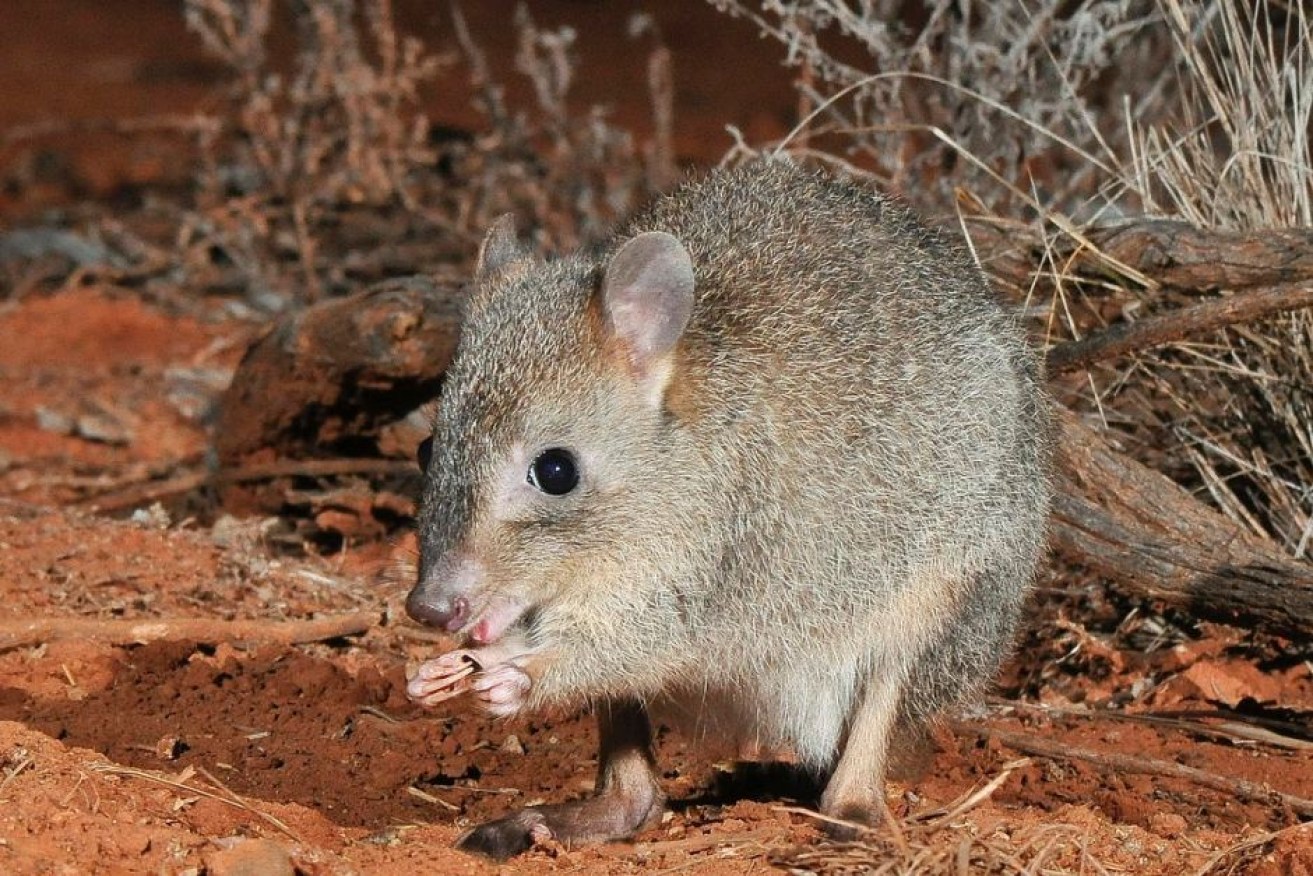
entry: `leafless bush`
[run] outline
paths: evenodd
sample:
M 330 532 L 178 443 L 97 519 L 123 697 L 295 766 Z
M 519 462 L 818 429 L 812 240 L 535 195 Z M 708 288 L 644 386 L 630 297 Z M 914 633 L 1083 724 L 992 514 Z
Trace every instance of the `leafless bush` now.
M 521 5 L 513 21 L 520 40 L 515 72 L 532 80 L 536 102 L 528 108 L 508 107 L 497 78 L 454 5 L 451 14 L 463 58 L 433 56 L 418 40 L 397 35 L 389 0 L 185 0 L 186 21 L 234 72 L 227 136 L 215 139 L 197 204 L 177 240 L 192 280 L 213 285 L 215 275 L 237 271 L 248 298 L 261 307 L 275 309 L 350 288 L 340 265 L 361 263 L 343 250 L 342 224 L 367 212 L 378 250 L 371 258 L 414 271 L 429 268 L 396 251 L 397 241 L 427 237 L 470 252 L 490 221 L 501 212 L 516 211 L 548 244 L 571 246 L 600 230 L 673 175 L 669 153 L 671 97 L 668 53 L 656 38 L 648 61 L 658 135 L 652 144 L 639 144 L 595 107 L 581 115 L 567 104 L 575 67 L 573 30 L 542 30 Z M 468 66 L 487 128 L 435 144 L 421 106 L 421 87 L 462 60 Z M 292 29 L 298 50 L 285 64 L 269 55 L 270 35 L 282 21 Z M 216 272 L 210 253 L 219 252 L 225 268 Z
M 427 140 L 427 119 L 418 109 L 420 85 L 436 76 L 443 60 L 427 52 L 417 39 L 399 37 L 394 26 L 390 0 L 318 0 L 312 3 L 288 2 L 298 47 L 290 70 L 280 70 L 268 57 L 267 44 L 274 11 L 273 0 L 186 0 L 185 18 L 207 47 L 239 73 L 234 91 L 236 144 L 227 171 L 209 182 L 214 194 L 257 194 L 310 208 L 322 204 L 383 202 L 408 198 L 408 172 L 435 159 Z
M 419 87 L 438 73 L 442 60 L 426 52 L 417 40 L 399 38 L 394 25 L 390 0 L 317 0 L 311 4 L 291 0 L 286 4 L 298 49 L 286 69 L 269 56 L 268 41 L 278 8 L 272 0 L 186 0 L 184 11 L 188 25 L 199 34 L 207 48 L 230 65 L 236 75 L 225 155 L 211 162 L 201 184 L 199 208 L 182 239 L 217 248 L 244 272 L 253 298 L 266 305 L 276 305 L 289 287 L 301 289 L 300 300 L 313 300 L 321 294 L 316 232 L 324 214 L 343 205 L 401 203 L 413 207 L 413 172 L 433 162 L 426 117 L 418 111 Z M 295 283 L 284 276 L 285 252 L 295 253 L 301 274 Z
M 909 4 L 898 0 L 869 0 L 856 4 L 835 0 L 764 0 L 709 0 L 716 8 L 749 18 L 787 48 L 788 59 L 806 72 L 799 86 L 816 111 L 796 131 L 822 150 L 821 160 L 856 161 L 913 200 L 941 207 L 952 202 L 953 188 L 965 185 L 995 211 L 1017 210 L 1017 195 L 1062 205 L 1088 191 L 1091 171 L 1109 167 L 1115 152 L 1109 143 L 1123 130 L 1126 119 L 1116 97 L 1128 83 L 1127 69 L 1159 69 L 1164 39 L 1155 26 L 1161 16 L 1151 0 L 1080 0 L 1076 2 L 995 2 L 932 0 Z M 1136 115 L 1157 106 L 1154 82 L 1138 82 Z
M 657 35 L 647 66 L 658 135 L 645 149 L 630 133 L 609 123 L 605 109 L 593 106 L 581 118 L 569 111 L 568 98 L 576 64 L 573 51 L 577 34 L 569 26 L 550 31 L 539 28 L 524 4 L 518 7 L 513 21 L 519 38 L 515 69 L 533 82 L 536 104 L 530 109 L 513 110 L 506 105 L 502 90 L 484 55 L 467 30 L 458 8 L 453 13 L 458 41 L 467 60 L 477 95 L 476 104 L 490 125 L 458 154 L 457 173 L 464 183 L 457 225 L 462 229 L 484 229 L 496 215 L 510 210 L 526 218 L 551 247 L 570 248 L 603 231 L 649 194 L 669 183 L 674 174 L 669 147 L 672 104 L 668 54 Z M 631 28 L 632 39 L 654 33 L 649 19 L 637 16 Z

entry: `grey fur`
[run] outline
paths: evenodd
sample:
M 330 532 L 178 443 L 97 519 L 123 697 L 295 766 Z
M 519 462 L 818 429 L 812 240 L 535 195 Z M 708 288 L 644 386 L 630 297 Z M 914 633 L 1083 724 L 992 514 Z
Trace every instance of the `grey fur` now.
M 1042 556 L 1049 500 L 1049 416 L 1036 360 L 1014 315 L 999 304 L 960 247 L 920 224 L 898 203 L 860 187 L 776 161 L 710 174 L 656 201 L 593 251 L 547 262 L 496 258 L 475 285 L 457 357 L 446 379 L 420 520 L 421 584 L 455 554 L 477 556 L 486 569 L 486 593 L 532 604 L 520 631 L 544 661 L 529 693 L 529 708 L 635 697 L 701 731 L 793 750 L 805 765 L 832 767 L 867 678 L 902 678 L 901 723 L 916 724 L 982 689 L 1010 647 L 1022 602 Z M 605 325 L 591 314 L 609 259 L 627 240 L 646 231 L 666 232 L 684 244 L 695 270 L 695 304 L 655 406 L 618 363 Z M 508 458 L 548 447 L 569 447 L 581 458 L 584 480 L 574 493 L 505 509 L 501 493 Z M 514 251 L 498 237 L 497 254 Z

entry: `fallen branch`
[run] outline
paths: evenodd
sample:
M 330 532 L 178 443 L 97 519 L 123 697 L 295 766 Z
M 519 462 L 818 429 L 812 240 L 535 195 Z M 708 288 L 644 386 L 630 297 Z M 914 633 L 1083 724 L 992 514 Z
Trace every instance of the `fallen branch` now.
M 458 284 L 418 276 L 389 279 L 351 297 L 327 300 L 284 318 L 247 350 L 223 398 L 215 434 L 215 449 L 220 471 L 246 471 L 273 458 L 309 459 L 337 456 L 365 457 L 382 429 L 435 398 L 458 339 L 462 290 Z M 281 513 L 287 500 L 282 484 L 242 486 L 232 478 L 220 482 L 223 506 L 238 513 Z
M 309 458 L 333 455 L 337 443 L 355 445 L 377 436 L 377 430 L 436 397 L 442 375 L 452 357 L 459 330 L 460 289 L 454 284 L 440 284 L 422 276 L 388 280 L 353 296 L 325 301 L 284 318 L 247 350 L 222 401 L 215 443 L 220 468 L 236 468 L 268 460 L 271 450 L 280 457 Z
M 1059 553 L 1113 580 L 1119 590 L 1186 609 L 1197 616 L 1299 637 L 1307 635 L 1313 619 L 1313 567 L 1291 559 L 1200 502 L 1167 477 L 1115 451 L 1096 431 L 1083 424 L 1073 412 L 1059 407 L 1058 480 L 1051 525 L 1051 541 Z
M 1087 229 L 1079 236 L 1062 236 L 1052 241 L 1043 240 L 1032 225 L 1001 221 L 997 217 L 969 216 L 972 240 L 979 249 L 990 254 L 987 263 L 990 273 L 1004 283 L 1018 289 L 1028 289 L 1038 264 L 1060 265 L 1064 276 L 1098 278 L 1124 285 L 1162 287 L 1189 292 L 1211 292 L 1313 282 L 1313 228 L 1264 229 L 1248 231 L 1202 228 L 1177 220 L 1147 218 Z
M 184 494 L 206 486 L 216 487 L 289 477 L 322 477 L 346 475 L 397 475 L 418 473 L 417 465 L 408 461 L 372 458 L 341 458 L 335 459 L 286 460 L 270 463 L 252 464 L 216 472 L 189 472 L 163 480 L 135 484 L 127 488 L 95 496 L 77 503 L 78 507 L 101 512 L 110 512 L 143 505 Z
M 1266 229 L 1247 231 L 1201 228 L 1180 220 L 1142 219 L 1121 225 L 1091 229 L 1085 235 L 1104 255 L 1134 268 L 1165 286 L 1198 291 L 1235 290 L 1252 287 L 1313 282 L 1313 228 Z
M 375 612 L 358 612 L 350 614 L 295 621 L 238 620 L 228 621 L 205 618 L 183 619 L 114 619 L 37 617 L 0 620 L 0 651 L 43 644 L 54 641 L 74 639 L 118 646 L 145 644 L 158 641 L 189 641 L 207 644 L 239 642 L 254 645 L 295 645 L 361 635 L 379 623 L 381 617 Z
M 1241 779 L 1224 776 L 1165 760 L 1115 752 L 1102 752 L 1067 744 L 1052 738 L 1002 730 L 954 720 L 948 724 L 954 732 L 994 740 L 1016 751 L 1031 755 L 1064 760 L 1077 760 L 1089 763 L 1107 772 L 1149 775 L 1182 780 L 1243 799 L 1266 804 L 1279 804 L 1302 817 L 1313 817 L 1313 801 L 1273 789 L 1269 786 Z
M 1255 289 L 1181 308 L 1135 321 L 1117 324 L 1081 340 L 1059 344 L 1048 352 L 1046 364 L 1049 372 L 1053 374 L 1084 368 L 1095 362 L 1182 340 L 1201 333 L 1287 311 L 1313 306 L 1313 286 L 1306 281 L 1262 289 Z

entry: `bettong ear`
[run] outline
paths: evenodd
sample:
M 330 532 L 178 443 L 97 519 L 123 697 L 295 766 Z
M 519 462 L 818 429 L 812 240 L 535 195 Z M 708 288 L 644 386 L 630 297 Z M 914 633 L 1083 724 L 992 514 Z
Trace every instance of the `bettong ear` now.
M 513 213 L 504 213 L 491 224 L 480 246 L 476 261 L 475 278 L 481 277 L 529 255 L 529 250 L 518 240 Z
M 693 266 L 689 253 L 677 238 L 664 232 L 644 232 L 623 243 L 606 268 L 601 290 L 601 308 L 607 328 L 624 347 L 633 365 L 642 373 L 669 369 L 667 359 L 687 327 L 693 307 L 695 284 Z

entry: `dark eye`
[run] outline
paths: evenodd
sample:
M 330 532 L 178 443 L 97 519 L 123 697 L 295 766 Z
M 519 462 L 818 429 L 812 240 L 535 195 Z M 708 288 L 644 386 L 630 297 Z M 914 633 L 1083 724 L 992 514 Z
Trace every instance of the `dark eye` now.
M 421 441 L 417 448 L 417 460 L 419 467 L 422 472 L 427 472 L 431 460 L 433 440 L 432 435 Z
M 560 448 L 549 448 L 541 453 L 532 463 L 528 472 L 527 479 L 530 484 L 544 493 L 557 496 L 567 494 L 575 488 L 579 481 L 578 469 L 573 455 L 567 450 Z

